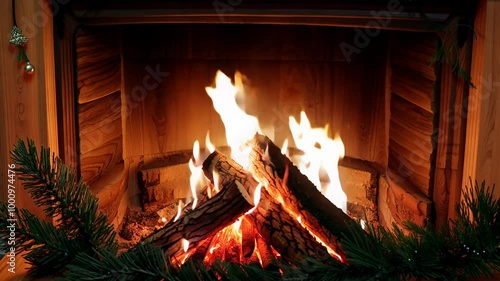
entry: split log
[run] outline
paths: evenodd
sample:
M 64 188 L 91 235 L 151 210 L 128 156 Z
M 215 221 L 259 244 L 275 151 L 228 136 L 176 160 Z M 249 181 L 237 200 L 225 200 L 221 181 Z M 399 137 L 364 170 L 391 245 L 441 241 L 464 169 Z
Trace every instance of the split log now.
M 240 260 L 241 254 L 241 244 L 235 231 L 233 225 L 228 226 L 220 231 L 215 235 L 210 243 L 208 252 L 205 257 L 205 263 L 210 264 L 217 260 L 223 260 L 238 263 L 242 261 Z
M 243 167 L 222 153 L 218 151 L 214 151 L 207 157 L 203 163 L 202 167 L 206 177 L 214 184 L 214 173 L 217 173 L 219 177 L 219 184 L 222 186 L 232 181 L 237 180 L 243 184 L 244 186 L 253 187 L 250 194 L 253 198 L 255 189 L 258 185 L 258 182 L 254 179 L 252 175 L 243 169 Z
M 285 258 L 291 261 L 296 261 L 303 260 L 307 257 L 311 257 L 322 262 L 326 262 L 332 260 L 325 247 L 318 243 L 312 235 L 307 230 L 303 228 L 297 220 L 288 214 L 281 204 L 272 198 L 264 188 L 261 192 L 261 199 L 257 207 L 253 212 L 246 216 L 252 223 L 264 240 L 271 245 Z
M 199 245 L 196 249 L 191 258 L 192 259 L 196 261 L 203 260 L 206 256 L 209 251 L 210 247 L 210 245 L 212 242 L 215 236 L 216 235 L 211 235 L 202 242 Z
M 292 217 L 286 212 L 280 204 L 270 197 L 268 193 L 262 190 L 261 194 L 261 198 L 257 209 L 247 216 L 262 237 L 279 252 L 284 257 L 293 260 L 298 260 L 306 256 L 312 257 L 322 261 L 325 261 L 330 258 L 326 249 L 320 244 Z M 212 182 L 214 181 L 213 174 L 218 173 L 220 182 L 225 183 L 236 180 L 244 182 L 249 185 L 256 187 L 258 184 L 256 180 L 238 164 L 233 160 L 218 151 L 214 151 L 203 163 L 203 169 L 206 175 Z
M 226 261 L 234 263 L 240 263 L 241 253 L 242 249 L 241 244 L 237 238 L 237 235 L 230 235 L 228 240 L 227 241 L 224 246 L 224 254 L 223 259 Z
M 203 187 L 201 192 L 197 195 L 198 199 L 197 202 L 197 206 L 199 206 L 203 204 L 215 195 L 212 195 L 217 193 L 213 190 L 213 186 L 212 184 L 208 184 Z M 185 215 L 186 214 L 193 209 L 193 205 L 194 201 L 190 201 L 182 210 L 181 214 Z M 228 183 L 229 182 L 225 183 L 228 184 Z
M 223 260 L 224 254 L 224 238 L 227 238 L 224 234 L 224 230 L 220 230 L 216 235 L 215 234 L 209 246 L 209 250 L 206 255 L 203 261 L 207 264 L 211 264 L 216 260 Z
M 241 263 L 244 264 L 253 264 L 262 266 L 262 263 L 261 265 L 259 257 L 258 255 L 258 251 L 253 251 L 253 253 L 249 258 L 243 257 Z
M 242 219 L 240 228 L 242 237 L 242 243 L 241 241 L 242 247 L 242 253 L 245 258 L 247 258 L 251 257 L 254 251 L 255 247 L 256 232 L 255 229 L 252 224 L 246 216 L 242 218 Z
M 276 259 L 272 251 L 271 247 L 262 236 L 258 235 L 257 235 L 256 239 L 256 243 L 257 249 L 260 255 L 261 265 L 263 269 L 271 269 L 270 267 Z
M 343 233 L 349 233 L 349 225 L 353 220 L 328 200 L 306 176 L 302 174 L 299 170 L 281 151 L 270 139 L 262 135 L 256 134 L 254 138 L 250 143 L 252 147 L 251 156 L 251 171 L 256 178 L 265 186 L 272 198 L 275 198 L 286 207 L 289 212 L 294 216 L 300 216 L 303 224 L 336 252 L 344 258 L 343 250 L 338 240 Z
M 249 196 L 248 192 L 242 184 L 237 181 L 231 181 L 220 192 L 200 206 L 178 219 L 177 221 L 169 223 L 164 227 L 146 238 L 145 240 L 164 250 L 166 256 L 178 261 L 184 253 L 182 242 L 184 238 L 189 241 L 189 250 L 193 249 L 202 244 L 204 240 L 232 223 L 238 218 L 251 209 L 253 205 L 253 199 Z

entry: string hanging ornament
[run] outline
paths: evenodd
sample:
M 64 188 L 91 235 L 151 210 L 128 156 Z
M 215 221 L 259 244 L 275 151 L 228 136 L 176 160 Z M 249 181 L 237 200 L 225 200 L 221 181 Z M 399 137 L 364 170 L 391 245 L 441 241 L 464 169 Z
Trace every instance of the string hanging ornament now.
M 17 61 L 25 63 L 24 67 L 24 71 L 28 74 L 33 74 L 35 70 L 34 66 L 31 64 L 29 59 L 26 53 L 25 46 L 28 41 L 28 38 L 22 34 L 22 30 L 18 27 L 16 21 L 15 4 L 15 0 L 12 0 L 13 23 L 13 27 L 11 31 L 11 35 L 9 41 L 12 44 L 18 48 Z

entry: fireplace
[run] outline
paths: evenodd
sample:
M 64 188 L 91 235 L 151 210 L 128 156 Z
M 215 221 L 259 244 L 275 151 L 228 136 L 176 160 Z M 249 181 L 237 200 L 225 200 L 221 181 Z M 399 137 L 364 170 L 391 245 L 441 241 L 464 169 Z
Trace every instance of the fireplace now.
M 113 3 L 98 10 L 76 4 L 61 40 L 61 63 L 67 70 L 61 75 L 61 146 L 65 149 L 59 153 L 69 163 L 73 162 L 99 198 L 101 207 L 118 229 L 122 227 L 132 211 L 156 211 L 189 196 L 189 161 L 194 140 L 203 143 L 208 129 L 212 141 L 218 148 L 227 146 L 224 127 L 204 88 L 213 85 L 216 72 L 221 70 L 232 78 L 237 71 L 243 74 L 246 93 L 240 104 L 248 114 L 258 117 L 264 133 L 280 146 L 286 139 L 293 140 L 288 125 L 289 115 L 299 119 L 301 110 L 306 113 L 313 127 L 327 127 L 331 137 L 337 132 L 345 145 L 345 157 L 339 163 L 340 180 L 347 197 L 348 215 L 387 227 L 409 220 L 421 225 L 446 222 L 449 206 L 455 202 L 460 189 L 449 189 L 453 184 L 460 183 L 464 124 L 463 115 L 453 118 L 467 98 L 466 85 L 446 63 L 431 64 L 443 41 L 435 32 L 426 32 L 425 26 L 428 22 L 416 19 L 412 9 L 402 17 L 390 13 L 400 10 L 401 6 L 351 7 L 328 7 L 324 10 L 301 10 L 299 3 L 280 10 L 273 6 L 273 17 L 244 4 L 232 11 L 207 14 L 194 8 L 186 12 L 180 4 L 165 7 L 157 12 L 146 10 L 134 11 L 125 5 L 119 9 Z M 451 11 L 445 7 L 433 7 L 430 21 L 437 23 L 445 19 Z M 460 50 L 466 62 L 470 52 L 470 40 Z M 388 14 L 394 17 L 385 26 L 378 16 Z M 374 18 L 382 29 L 372 28 Z

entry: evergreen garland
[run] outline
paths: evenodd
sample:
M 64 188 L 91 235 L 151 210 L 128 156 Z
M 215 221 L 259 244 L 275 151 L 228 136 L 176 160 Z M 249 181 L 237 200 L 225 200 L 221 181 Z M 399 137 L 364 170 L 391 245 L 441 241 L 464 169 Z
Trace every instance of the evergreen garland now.
M 28 251 L 25 257 L 34 267 L 35 273 L 45 274 L 58 272 L 64 269 L 67 264 L 71 263 L 78 253 L 87 253 L 91 256 L 97 257 L 96 253 L 105 251 L 116 254 L 118 247 L 113 226 L 107 223 L 107 217 L 98 211 L 98 201 L 84 182 L 77 180 L 76 174 L 71 168 L 64 165 L 59 158 L 51 157 L 50 149 L 42 147 L 39 155 L 33 141 L 28 139 L 26 143 L 20 139 L 11 154 L 12 161 L 16 166 L 16 171 L 24 182 L 24 188 L 28 190 L 36 205 L 42 207 L 47 216 L 54 219 L 54 224 L 44 221 L 25 209 L 15 210 L 18 226 L 16 230 L 16 249 L 20 251 Z M 0 237 L 5 237 L 9 234 L 7 219 L 12 217 L 5 203 L 0 202 Z
M 393 231 L 389 231 L 383 228 L 376 228 L 368 227 L 368 235 L 364 235 L 364 231 L 358 225 L 352 225 L 350 234 L 344 234 L 342 243 L 347 255 L 348 264 L 337 262 L 332 265 L 325 265 L 312 261 L 313 266 L 299 268 L 307 277 L 301 280 L 408 280 L 414 278 L 418 280 L 460 280 L 484 276 L 491 276 L 496 272 L 500 272 L 500 201 L 492 199 L 493 191 L 482 182 L 480 187 L 476 181 L 471 191 L 464 192 L 464 200 L 456 206 L 457 219 L 451 221 L 451 226 L 443 227 L 439 232 L 432 227 L 424 228 L 410 222 L 404 224 L 410 234 L 406 234 L 394 224 Z
M 264 270 L 258 265 L 246 265 L 217 261 L 210 266 L 190 261 L 179 267 L 169 263 L 161 250 L 149 244 L 140 244 L 127 252 L 117 256 L 117 244 L 112 226 L 106 223 L 106 217 L 97 211 L 98 203 L 85 184 L 76 180 L 76 175 L 58 159 L 50 159 L 50 150 L 42 148 L 39 157 L 33 141 L 28 140 L 27 146 L 21 139 L 12 152 L 12 158 L 18 166 L 17 170 L 37 205 L 45 207 L 45 211 L 49 216 L 57 218 L 55 225 L 41 220 L 26 210 L 15 210 L 19 225 L 16 229 L 17 244 L 20 250 L 26 251 L 25 257 L 33 264 L 36 273 L 65 272 L 61 280 L 165 280 L 169 281 L 212 280 L 311 280 L 315 281 L 338 280 L 439 280 L 459 280 L 472 277 L 489 276 L 500 270 L 500 200 L 493 198 L 493 188 L 486 187 L 485 183 L 471 183 L 472 189 L 464 193 L 464 200 L 456 206 L 457 219 L 438 231 L 434 227 L 424 228 L 409 222 L 405 223 L 406 232 L 394 224 L 393 231 L 368 226 L 364 231 L 359 224 L 351 224 L 349 233 L 343 233 L 342 244 L 347 256 L 347 264 L 335 260 L 327 265 L 311 259 L 289 263 L 275 261 L 282 272 Z M 6 220 L 10 214 L 5 203 L 0 203 L 0 236 L 7 237 Z

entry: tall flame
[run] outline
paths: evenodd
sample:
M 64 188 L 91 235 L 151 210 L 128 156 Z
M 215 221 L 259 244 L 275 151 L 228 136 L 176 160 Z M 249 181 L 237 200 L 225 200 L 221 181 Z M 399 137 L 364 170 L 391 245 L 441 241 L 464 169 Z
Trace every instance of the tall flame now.
M 300 169 L 321 191 L 320 170 L 324 169 L 328 175 L 329 181 L 327 187 L 323 189 L 323 194 L 333 203 L 339 208 L 346 212 L 347 206 L 347 198 L 341 187 L 338 171 L 338 160 L 343 157 L 345 152 L 343 143 L 338 135 L 333 139 L 328 138 L 328 127 L 322 128 L 312 128 L 306 114 L 302 110 L 299 123 L 292 115 L 289 119 L 289 124 L 296 147 L 304 152 L 304 155 L 300 156 L 298 165 Z
M 339 136 L 332 139 L 328 136 L 328 125 L 324 128 L 312 128 L 310 122 L 305 113 L 301 112 L 299 123 L 293 116 L 289 117 L 289 125 L 296 148 L 302 151 L 304 155 L 296 156 L 294 161 L 299 168 L 322 192 L 332 203 L 346 212 L 347 198 L 341 187 L 338 170 L 338 160 L 344 156 L 344 146 Z M 220 71 L 218 71 L 215 78 L 215 87 L 206 87 L 205 89 L 224 125 L 227 143 L 231 149 L 231 158 L 248 171 L 251 147 L 246 144 L 252 139 L 256 133 L 262 133 L 257 118 L 246 113 L 238 104 L 244 92 L 241 73 L 235 72 L 234 85 L 230 78 Z M 206 155 L 201 155 L 199 142 L 195 141 L 193 145 L 193 157 L 189 162 L 189 167 L 191 171 L 190 185 L 193 196 L 193 209 L 197 206 L 197 192 L 208 183 L 201 166 L 203 159 Z M 206 259 L 213 255 L 224 258 L 225 252 L 223 248 L 233 240 L 237 240 L 240 245 L 242 240 L 240 225 L 241 219 L 232 225 L 227 227 L 218 233 L 216 241 L 212 241 Z M 252 213 L 259 203 L 262 184 L 259 184 L 254 192 L 254 207 L 246 213 Z M 213 187 L 216 193 L 221 189 L 220 182 L 220 176 L 215 169 L 213 175 Z M 209 132 L 207 132 L 205 143 L 205 153 L 214 151 L 215 147 L 210 140 Z M 289 156 L 288 144 L 288 138 L 283 144 L 281 151 L 284 155 Z M 318 241 L 326 247 L 329 253 L 341 259 L 330 247 L 321 241 Z M 186 253 L 185 261 L 188 255 L 189 241 L 184 239 L 183 246 Z M 263 160 L 270 161 L 267 147 Z M 325 175 L 329 178 L 326 184 L 321 185 Z M 181 207 L 181 202 L 179 202 L 179 212 L 174 221 L 179 219 Z M 299 215 L 296 220 L 306 229 Z M 208 188 L 208 198 L 212 196 L 211 188 Z M 279 198 L 275 198 L 279 201 L 284 202 Z M 318 238 L 311 232 L 314 238 Z M 217 252 L 223 252 L 221 256 Z
M 235 82 L 236 86 L 232 84 L 231 79 L 219 70 L 216 75 L 215 80 L 215 88 L 211 87 L 206 87 L 206 92 L 212 100 L 214 108 L 220 116 L 225 127 L 227 143 L 231 148 L 231 157 L 237 162 L 244 167 L 248 167 L 249 161 L 249 148 L 244 145 L 247 141 L 251 140 L 256 133 L 261 131 L 257 117 L 246 114 L 238 105 L 236 99 L 237 94 L 244 92 L 242 85 L 242 78 L 239 72 L 235 72 Z
M 191 172 L 190 181 L 190 186 L 193 199 L 192 209 L 195 209 L 197 204 L 198 199 L 197 195 L 198 191 L 208 184 L 208 180 L 205 176 L 202 167 L 201 162 L 202 162 L 199 142 L 200 141 L 196 140 L 193 145 L 193 158 L 190 159 L 188 164 Z M 208 134 L 207 136 L 207 141 L 209 142 Z
M 205 141 L 205 145 L 206 151 L 207 149 L 209 153 L 211 153 L 215 151 L 215 146 L 211 141 L 209 132 L 208 130 L 206 136 Z

